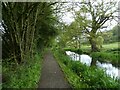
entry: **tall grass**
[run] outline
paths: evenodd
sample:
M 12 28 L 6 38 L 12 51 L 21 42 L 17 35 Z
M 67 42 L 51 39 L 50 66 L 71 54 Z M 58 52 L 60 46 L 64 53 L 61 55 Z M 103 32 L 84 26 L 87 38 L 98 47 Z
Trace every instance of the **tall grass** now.
M 41 73 L 40 75 L 41 69 L 42 55 L 40 53 L 36 53 L 34 59 L 35 60 L 29 60 L 29 61 L 27 64 L 23 64 L 16 67 L 16 68 L 11 66 L 11 67 L 8 65 L 3 63 L 3 77 L 4 81 L 3 84 L 3 88 L 37 88 L 37 87 L 40 77 Z

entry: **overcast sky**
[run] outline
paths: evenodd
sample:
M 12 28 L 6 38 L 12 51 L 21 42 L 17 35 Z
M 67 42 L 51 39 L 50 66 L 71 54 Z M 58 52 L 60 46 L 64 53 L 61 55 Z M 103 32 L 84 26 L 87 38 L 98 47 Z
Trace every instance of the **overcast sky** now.
M 69 24 L 74 21 L 74 19 L 72 13 L 69 12 L 67 12 L 63 15 L 62 20 L 63 20 L 63 22 L 65 22 L 66 24 Z M 105 26 L 109 26 L 107 28 L 102 29 L 103 32 L 104 30 L 109 30 L 112 29 L 115 25 L 117 25 L 117 22 L 115 20 L 112 20 L 112 21 L 108 21 L 104 24 Z M 113 0 L 114 1 L 120 2 L 118 0 Z M 74 1 L 81 1 L 81 0 L 74 0 Z M 117 17 L 118 13 L 115 14 Z M 97 0 L 97 1 L 101 1 L 101 0 Z M 89 1 L 89 0 L 86 0 L 86 1 Z M 90 0 L 90 1 L 93 1 L 93 0 Z M 68 2 L 69 0 L 67 0 Z M 118 5 L 118 4 L 117 5 Z M 118 7 L 118 6 L 117 6 Z M 117 9 L 117 8 L 116 8 Z

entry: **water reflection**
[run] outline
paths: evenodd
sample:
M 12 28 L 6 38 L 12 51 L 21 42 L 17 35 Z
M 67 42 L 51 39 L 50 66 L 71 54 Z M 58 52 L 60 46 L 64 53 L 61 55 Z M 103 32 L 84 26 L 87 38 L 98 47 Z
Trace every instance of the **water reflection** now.
M 105 69 L 107 74 L 111 76 L 113 79 L 113 77 L 117 78 L 115 77 L 120 78 L 119 72 L 120 74 L 120 69 L 119 69 L 115 67 L 110 63 L 101 63 L 98 61 L 97 61 L 96 65 L 101 68 Z
M 120 69 L 119 69 L 115 67 L 110 63 L 100 63 L 98 60 L 96 63 L 97 66 L 104 69 L 108 75 L 110 75 L 113 79 L 113 77 L 116 78 L 120 78 L 120 74 L 119 76 L 120 72 Z M 68 51 L 66 51 L 66 53 L 72 60 L 76 61 L 80 61 L 82 63 L 88 65 L 86 66 L 90 66 L 92 59 L 89 55 L 84 54 L 80 55 L 74 52 Z

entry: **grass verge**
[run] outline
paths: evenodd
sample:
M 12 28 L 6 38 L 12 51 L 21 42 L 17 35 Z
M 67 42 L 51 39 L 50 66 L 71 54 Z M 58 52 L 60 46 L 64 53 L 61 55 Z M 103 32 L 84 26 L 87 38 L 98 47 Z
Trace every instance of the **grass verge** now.
M 4 78 L 2 86 L 3 90 L 5 88 L 19 88 L 17 89 L 24 88 L 37 88 L 38 83 L 40 78 L 41 72 L 40 74 L 41 70 L 42 56 L 40 53 L 36 53 L 34 58 L 33 60 L 29 60 L 29 63 L 23 65 L 23 64 L 18 66 L 15 68 L 11 67 L 13 66 L 9 67 L 11 66 L 6 64 L 3 64 L 2 70 L 3 68 L 3 80 Z
M 72 88 L 81 88 L 82 87 L 82 88 L 85 88 L 85 86 L 84 85 L 82 85 L 82 83 L 79 82 L 80 78 L 79 78 L 80 77 L 70 70 L 71 69 L 66 66 L 64 63 L 66 63 L 67 64 L 67 62 L 64 61 L 62 62 L 61 59 L 57 56 L 57 53 L 54 53 L 54 55 L 56 59 L 59 64 L 63 72 L 63 71 L 70 85 L 71 85 Z M 66 59 L 67 61 L 68 57 L 63 57 L 62 61 L 64 59 L 65 60 Z M 63 62 L 65 62 L 63 63 Z M 62 57 L 61 57 L 62 58 Z M 78 84 L 79 83 L 79 84 Z

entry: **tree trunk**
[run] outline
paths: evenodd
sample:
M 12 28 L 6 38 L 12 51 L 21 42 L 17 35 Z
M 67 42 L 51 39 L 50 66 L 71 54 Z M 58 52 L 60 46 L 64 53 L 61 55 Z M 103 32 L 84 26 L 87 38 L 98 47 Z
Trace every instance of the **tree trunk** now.
M 98 49 L 95 39 L 96 38 L 90 38 L 89 41 L 91 45 L 91 52 L 95 52 L 99 51 L 99 47 Z
M 93 58 L 92 57 L 91 66 L 96 66 L 96 60 Z
M 91 52 L 98 52 L 99 51 L 99 47 L 98 49 L 95 38 L 89 38 L 89 39 L 91 46 Z M 96 61 L 93 57 L 92 59 L 91 66 L 96 66 Z

